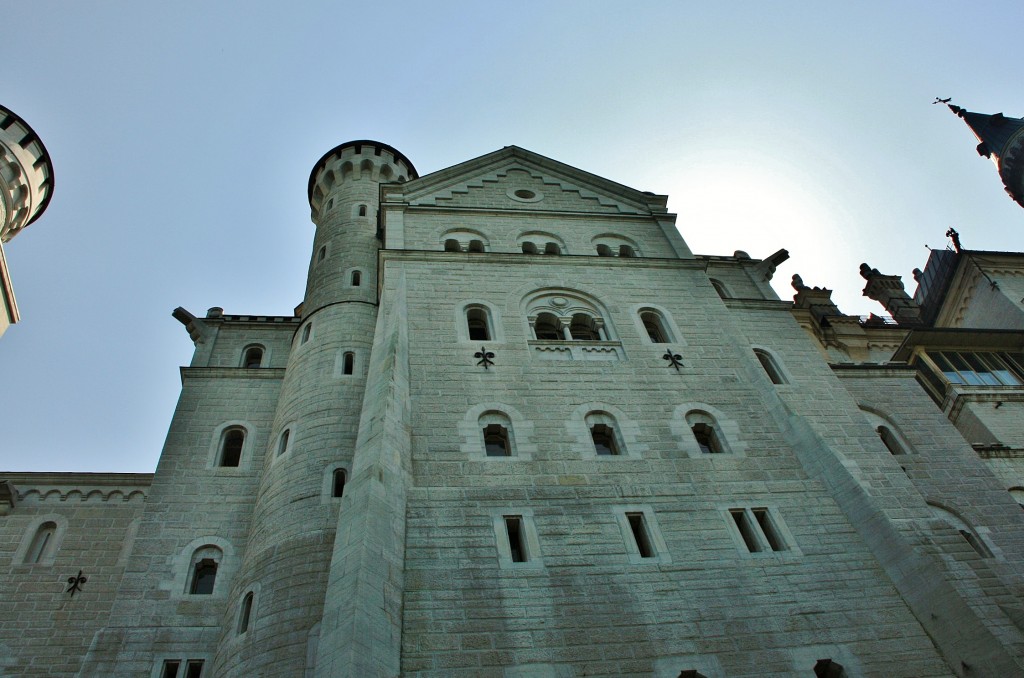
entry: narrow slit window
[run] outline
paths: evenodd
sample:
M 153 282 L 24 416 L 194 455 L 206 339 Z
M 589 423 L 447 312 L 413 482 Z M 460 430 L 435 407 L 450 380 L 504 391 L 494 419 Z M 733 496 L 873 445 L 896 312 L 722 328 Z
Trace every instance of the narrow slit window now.
M 355 287 L 359 287 L 361 284 L 361 271 L 353 271 L 351 275 L 351 286 Z
M 217 572 L 218 566 L 216 561 L 210 558 L 204 558 L 195 564 L 190 592 L 191 594 L 200 595 L 208 595 L 213 593 Z
M 263 356 L 263 349 L 257 346 L 253 346 L 246 349 L 243 360 L 244 367 L 249 369 L 261 367 Z
M 508 430 L 505 427 L 498 424 L 489 424 L 483 429 L 485 452 L 486 456 L 493 457 L 499 457 L 510 456 L 510 451 Z
M 721 299 L 726 299 L 730 298 L 730 296 L 721 282 L 715 279 L 711 279 L 710 281 L 713 287 L 718 295 Z
M 55 522 L 49 521 L 39 526 L 33 538 L 24 560 L 25 564 L 37 564 L 46 560 L 52 555 L 57 526 Z
M 367 207 L 365 204 L 361 204 L 358 209 L 358 216 L 363 217 L 367 216 Z
M 468 309 L 466 313 L 468 333 L 470 340 L 479 341 L 491 339 L 487 313 L 485 309 L 476 307 Z
M 614 456 L 619 454 L 619 451 L 614 429 L 610 426 L 606 424 L 596 424 L 591 429 L 591 435 L 595 449 L 597 455 L 608 456 Z
M 526 549 L 526 541 L 523 529 L 523 522 L 521 516 L 505 516 L 504 520 L 507 537 L 511 555 L 511 560 L 516 563 L 527 562 L 528 558 L 528 553 Z
M 350 351 L 344 353 L 343 358 L 343 375 L 352 375 L 354 372 L 354 353 Z
M 786 383 L 772 356 L 764 350 L 755 349 L 754 352 L 766 373 L 773 384 L 781 385 Z
M 744 509 L 736 509 L 729 511 L 738 529 L 749 552 L 754 553 L 763 551 L 748 515 Z
M 249 627 L 251 613 L 254 595 L 254 592 L 250 591 L 244 595 L 242 602 L 239 615 L 238 630 L 238 634 L 242 634 L 246 633 Z
M 986 558 L 992 557 L 991 553 L 988 549 L 971 530 L 959 529 L 958 531 L 964 539 L 974 550 L 979 555 Z
M 341 468 L 333 470 L 332 487 L 332 498 L 341 498 L 343 495 L 347 477 L 346 469 L 339 469 Z
M 244 431 L 237 428 L 226 430 L 223 437 L 219 466 L 224 467 L 239 467 L 244 443 Z
M 317 262 L 321 262 L 325 259 L 326 255 L 326 246 L 323 246 L 318 249 Z
M 648 533 L 644 513 L 627 513 L 626 516 L 634 538 L 635 543 L 639 553 L 642 558 L 650 558 L 656 556 Z
M 717 434 L 714 428 L 708 424 L 704 423 L 697 423 L 692 426 L 692 432 L 702 453 L 711 454 L 718 454 L 723 452 L 723 450 Z
M 751 510 L 758 524 L 770 547 L 774 551 L 781 551 L 786 550 L 785 544 L 774 525 L 768 511 L 764 508 Z
M 281 434 L 279 439 L 279 443 L 277 452 L 278 456 L 283 455 L 287 450 L 289 446 L 290 436 L 290 429 L 285 429 Z
M 178 678 L 178 675 L 181 662 L 177 660 L 165 660 L 163 664 L 163 668 L 160 675 L 161 678 Z

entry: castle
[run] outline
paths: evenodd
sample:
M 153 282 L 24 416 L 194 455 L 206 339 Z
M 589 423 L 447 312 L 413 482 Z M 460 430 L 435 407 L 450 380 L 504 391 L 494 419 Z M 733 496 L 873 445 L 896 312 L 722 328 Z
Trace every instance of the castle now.
M 0 474 L 0 675 L 181 678 L 241 676 L 706 676 L 1010 676 L 1024 671 L 1024 254 L 955 249 L 933 253 L 911 297 L 900 279 L 863 265 L 866 290 L 892 317 L 844 315 L 826 290 L 794 277 L 795 300 L 780 300 L 768 282 L 788 254 L 712 256 L 691 253 L 661 195 L 638 191 L 514 146 L 420 177 L 407 157 L 384 143 L 356 140 L 331 149 L 314 165 L 307 188 L 315 231 L 304 299 L 292 317 L 173 312 L 196 345 L 156 474 Z

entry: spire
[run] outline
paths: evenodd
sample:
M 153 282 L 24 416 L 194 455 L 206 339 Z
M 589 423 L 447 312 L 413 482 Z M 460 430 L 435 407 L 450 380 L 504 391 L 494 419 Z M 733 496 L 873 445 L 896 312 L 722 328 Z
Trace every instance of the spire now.
M 956 115 L 965 121 L 979 141 L 977 148 L 979 155 L 989 158 L 995 163 L 1008 195 L 1024 208 L 1024 119 L 1007 117 L 1001 113 L 985 114 L 971 112 L 950 103 L 949 99 L 937 99 L 932 103 L 943 103 Z

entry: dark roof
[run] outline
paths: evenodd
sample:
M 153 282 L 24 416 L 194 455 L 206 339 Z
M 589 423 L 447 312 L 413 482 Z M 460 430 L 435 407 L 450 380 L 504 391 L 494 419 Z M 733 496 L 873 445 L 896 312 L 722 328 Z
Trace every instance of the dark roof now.
M 1019 131 L 1024 128 L 1024 119 L 1006 117 L 1002 113 L 986 114 L 971 112 L 954 105 L 949 105 L 950 110 L 965 121 L 974 133 L 981 143 L 977 147 L 978 153 L 986 157 L 995 156 L 1000 157 L 1010 139 Z

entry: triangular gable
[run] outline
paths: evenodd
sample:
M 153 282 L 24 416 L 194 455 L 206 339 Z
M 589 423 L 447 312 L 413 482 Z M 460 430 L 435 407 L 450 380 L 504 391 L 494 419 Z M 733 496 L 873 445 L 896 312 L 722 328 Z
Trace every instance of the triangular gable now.
M 644 215 L 665 212 L 666 197 L 641 192 L 515 146 L 510 146 L 487 155 L 432 173 L 398 186 L 384 186 L 385 200 L 398 199 L 409 205 L 485 209 L 511 209 L 608 214 Z

